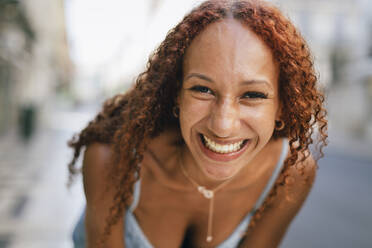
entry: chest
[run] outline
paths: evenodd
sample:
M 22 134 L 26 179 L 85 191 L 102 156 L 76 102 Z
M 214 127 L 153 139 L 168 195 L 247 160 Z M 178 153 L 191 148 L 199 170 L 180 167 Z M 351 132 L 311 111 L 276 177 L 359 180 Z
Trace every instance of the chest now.
M 165 188 L 155 183 L 147 182 L 145 179 L 142 183 L 138 205 L 134 212 L 134 214 L 140 227 L 147 238 L 154 247 L 216 247 L 230 237 L 231 234 L 237 231 L 236 229 L 239 225 L 247 216 L 256 202 L 260 194 L 258 189 L 261 187 L 253 189 L 238 190 L 226 192 L 222 191 L 216 193 L 213 200 L 213 205 L 211 208 L 211 199 L 208 199 L 198 192 L 197 189 L 183 192 Z M 212 231 L 213 239 L 211 242 L 206 242 L 208 227 L 208 221 L 210 221 L 209 225 Z

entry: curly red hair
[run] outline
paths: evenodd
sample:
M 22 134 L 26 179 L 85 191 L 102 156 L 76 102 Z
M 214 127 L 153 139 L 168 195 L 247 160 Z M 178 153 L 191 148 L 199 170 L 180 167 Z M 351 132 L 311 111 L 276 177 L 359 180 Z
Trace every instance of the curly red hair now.
M 279 67 L 279 92 L 282 109 L 282 119 L 285 124 L 284 130 L 274 131 L 273 138 L 288 137 L 290 147 L 290 154 L 282 171 L 282 179 L 277 182 L 272 193 L 260 209 L 256 212 L 254 220 L 258 218 L 263 210 L 269 205 L 271 198 L 275 197 L 275 191 L 278 186 L 286 184 L 284 179 L 289 167 L 293 166 L 300 161 L 304 161 L 310 154 L 310 146 L 313 142 L 313 133 L 317 129 L 320 158 L 323 154 L 322 149 L 327 143 L 327 127 L 326 112 L 323 106 L 324 99 L 323 95 L 317 87 L 317 77 L 314 70 L 312 57 L 307 44 L 293 24 L 275 7 L 263 1 L 248 0 L 246 1 L 206 1 L 194 9 L 174 28 L 167 35 L 165 39 L 150 57 L 145 71 L 139 75 L 133 88 L 123 95 L 117 95 L 105 103 L 103 110 L 82 132 L 71 140 L 69 144 L 75 151 L 73 159 L 69 165 L 71 178 L 77 171 L 75 164 L 82 148 L 93 142 L 112 144 L 114 155 L 115 165 L 111 172 L 113 186 L 116 188 L 115 203 L 107 220 L 104 237 L 108 235 L 111 227 L 123 213 L 132 193 L 133 185 L 140 175 L 140 164 L 148 141 L 170 127 L 179 127 L 178 121 L 172 114 L 172 109 L 175 105 L 175 100 L 182 83 L 182 63 L 185 52 L 195 37 L 199 34 L 210 24 L 228 18 L 233 18 L 252 29 L 271 49 Z M 250 227 L 254 225 L 255 221 L 251 221 Z

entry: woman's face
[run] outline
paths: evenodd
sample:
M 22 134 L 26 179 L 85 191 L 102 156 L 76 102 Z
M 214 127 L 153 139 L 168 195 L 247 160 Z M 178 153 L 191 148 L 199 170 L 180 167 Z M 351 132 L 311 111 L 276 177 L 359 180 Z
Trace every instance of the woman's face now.
M 255 156 L 269 141 L 273 134 L 275 121 L 279 116 L 278 81 L 278 69 L 270 49 L 266 46 L 262 40 L 247 27 L 234 20 L 225 20 L 211 25 L 195 38 L 186 52 L 183 64 L 183 83 L 178 99 L 181 132 L 186 144 L 186 154 L 192 158 L 192 163 L 199 167 L 207 179 L 222 180 L 232 177 L 251 161 Z

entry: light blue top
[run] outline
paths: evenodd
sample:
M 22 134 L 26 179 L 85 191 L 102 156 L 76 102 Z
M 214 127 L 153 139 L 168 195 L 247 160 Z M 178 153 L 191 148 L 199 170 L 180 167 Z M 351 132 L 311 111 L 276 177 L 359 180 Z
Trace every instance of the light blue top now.
M 242 235 L 246 230 L 249 224 L 251 218 L 264 201 L 269 193 L 281 170 L 288 151 L 287 139 L 284 139 L 280 158 L 271 177 L 252 210 L 247 214 L 229 237 L 223 242 L 216 247 L 219 248 L 230 248 L 237 247 L 241 239 Z M 133 213 L 139 201 L 141 184 L 139 179 L 134 186 L 134 199 L 130 207 L 125 214 L 125 228 L 124 233 L 126 248 L 153 248 L 153 246 L 144 234 Z M 73 240 L 75 248 L 81 248 L 85 247 L 85 228 L 84 224 L 85 220 L 85 209 L 73 231 Z

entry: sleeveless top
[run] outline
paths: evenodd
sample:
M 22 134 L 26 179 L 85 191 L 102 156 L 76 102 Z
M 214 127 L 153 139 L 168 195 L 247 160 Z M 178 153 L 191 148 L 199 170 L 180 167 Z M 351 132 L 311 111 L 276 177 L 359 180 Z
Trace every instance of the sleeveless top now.
M 232 248 L 238 246 L 244 233 L 248 227 L 251 218 L 264 201 L 272 188 L 281 170 L 288 151 L 287 139 L 283 139 L 282 149 L 280 157 L 272 174 L 266 186 L 251 211 L 244 217 L 240 223 L 227 239 L 217 246 L 217 248 Z M 140 196 L 141 180 L 138 180 L 134 186 L 134 190 L 133 201 L 130 207 L 125 211 L 125 225 L 124 236 L 126 248 L 153 248 L 153 246 L 144 234 L 133 213 L 139 201 Z M 85 209 L 80 218 L 73 231 L 72 239 L 73 237 L 74 248 L 85 248 Z

